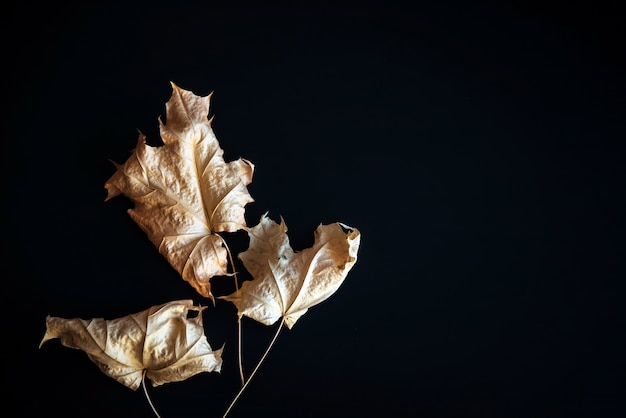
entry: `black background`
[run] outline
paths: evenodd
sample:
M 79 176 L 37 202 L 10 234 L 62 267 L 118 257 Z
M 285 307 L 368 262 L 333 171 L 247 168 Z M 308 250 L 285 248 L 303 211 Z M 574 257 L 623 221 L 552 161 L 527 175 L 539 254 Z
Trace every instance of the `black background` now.
M 111 161 L 125 162 L 141 131 L 158 143 L 158 123 L 171 92 L 170 81 L 201 96 L 212 93 L 213 126 L 228 161 L 244 156 L 256 165 L 246 217 L 251 226 L 265 213 L 285 219 L 294 250 L 308 248 L 317 224 L 341 221 L 362 231 L 359 259 L 338 292 L 281 333 L 274 348 L 230 416 L 319 417 L 611 417 L 626 414 L 624 283 L 625 276 L 624 209 L 624 17 L 614 3 L 560 4 L 545 2 L 417 2 L 412 7 L 370 0 L 351 7 L 331 3 L 306 6 L 232 5 L 175 1 L 164 3 L 21 3 L 3 11 L 3 146 L 5 249 L 4 405 L 10 416 L 153 417 L 142 391 L 133 392 L 102 374 L 84 354 L 51 341 L 38 349 L 47 316 L 118 318 L 174 299 L 191 298 L 197 303 L 209 303 L 181 280 L 126 212 L 131 203 L 122 196 L 105 203 L 104 183 L 115 170 Z M 214 348 L 226 343 L 222 374 L 207 373 L 149 390 L 162 417 L 220 417 L 237 391 L 235 309 L 222 300 L 204 314 L 206 334 Z M 243 319 L 244 359 L 249 372 L 274 333 L 274 329 Z M 233 233 L 233 250 L 244 251 L 247 237 Z M 219 293 L 225 278 L 212 280 Z

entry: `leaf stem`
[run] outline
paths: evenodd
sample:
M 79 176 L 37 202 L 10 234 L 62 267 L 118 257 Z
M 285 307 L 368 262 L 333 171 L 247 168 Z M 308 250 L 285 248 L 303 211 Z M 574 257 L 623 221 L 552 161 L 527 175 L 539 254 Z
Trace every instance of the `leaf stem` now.
M 273 338 L 266 349 L 263 355 L 246 381 L 232 401 L 228 408 L 225 412 L 222 418 L 226 418 L 236 402 L 239 398 L 254 376 L 269 353 L 277 338 L 284 324 L 284 317 L 282 317 L 277 329 L 275 333 Z
M 157 418 L 161 418 L 154 405 L 149 395 L 147 390 L 145 380 L 145 376 L 147 371 L 145 368 L 142 373 L 142 385 L 144 392 L 146 398 L 149 404 Z
M 243 370 L 242 349 L 241 350 L 242 342 L 242 334 L 241 318 L 238 319 L 238 366 L 242 387 L 245 383 L 245 379 Z M 236 292 L 239 292 L 239 285 L 235 266 L 231 251 L 226 241 L 222 236 L 218 234 L 222 241 L 227 251 L 228 256 L 229 260 L 232 270 Z
M 242 346 L 242 317 L 238 317 L 238 361 L 239 371 L 242 387 L 245 383 L 245 379 L 243 369 Z
M 221 235 L 217 234 L 221 239 L 227 251 L 228 256 L 229 260 L 232 270 L 232 274 L 234 278 L 234 282 L 236 291 L 240 290 L 239 289 L 239 285 L 237 277 L 237 273 L 232 255 L 232 254 L 228 245 L 226 241 Z

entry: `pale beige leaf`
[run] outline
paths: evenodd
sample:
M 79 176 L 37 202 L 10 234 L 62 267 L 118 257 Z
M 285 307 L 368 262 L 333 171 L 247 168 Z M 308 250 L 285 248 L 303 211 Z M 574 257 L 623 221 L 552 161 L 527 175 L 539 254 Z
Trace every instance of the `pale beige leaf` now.
M 285 323 L 289 328 L 311 307 L 327 299 L 337 290 L 356 261 L 360 240 L 360 233 L 357 229 L 338 223 L 319 225 L 315 232 L 315 238 L 312 246 L 300 252 L 294 252 L 290 245 L 284 220 L 279 224 L 264 215 L 258 225 L 248 230 L 250 241 L 249 249 L 238 255 L 254 279 L 246 281 L 238 291 L 220 298 L 233 302 L 237 307 L 239 316 L 247 316 L 269 326 L 284 317 Z
M 69 319 L 47 316 L 46 321 L 46 332 L 41 342 L 40 347 L 48 340 L 58 338 L 64 346 L 84 351 L 91 360 L 106 374 L 135 391 L 141 384 L 144 370 L 154 386 L 170 382 L 181 381 L 202 372 L 219 372 L 222 364 L 221 349 L 213 351 L 205 336 L 202 320 L 202 310 L 206 307 L 194 306 L 192 300 L 178 300 L 150 308 L 141 312 L 112 320 L 98 318 L 86 320 L 77 318 Z M 195 317 L 187 317 L 189 310 L 199 312 Z
M 253 201 L 246 187 L 252 180 L 254 165 L 245 159 L 240 159 L 227 163 L 223 160 L 223 152 L 215 136 L 208 118 L 210 96 L 199 97 L 172 84 L 173 93 L 166 105 L 166 125 L 159 120 L 161 137 L 164 145 L 156 147 L 146 144 L 145 135 L 140 135 L 138 143 L 128 160 L 122 165 L 116 165 L 117 170 L 105 184 L 108 194 L 106 200 L 123 193 L 135 203 L 134 208 L 129 210 L 131 217 L 147 234 L 149 238 L 175 269 L 202 295 L 213 299 L 210 288 L 210 279 L 215 276 L 227 275 L 228 255 L 222 238 L 217 232 L 233 232 L 246 228 L 245 205 Z

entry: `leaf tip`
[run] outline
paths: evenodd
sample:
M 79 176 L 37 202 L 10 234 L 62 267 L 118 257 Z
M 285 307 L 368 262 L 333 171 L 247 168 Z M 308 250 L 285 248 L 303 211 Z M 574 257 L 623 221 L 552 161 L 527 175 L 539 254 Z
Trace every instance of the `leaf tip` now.
M 52 316 L 48 315 L 46 317 L 46 330 L 44 335 L 38 346 L 40 350 L 44 343 L 54 338 L 56 338 L 56 335 L 51 335 L 49 324 Z

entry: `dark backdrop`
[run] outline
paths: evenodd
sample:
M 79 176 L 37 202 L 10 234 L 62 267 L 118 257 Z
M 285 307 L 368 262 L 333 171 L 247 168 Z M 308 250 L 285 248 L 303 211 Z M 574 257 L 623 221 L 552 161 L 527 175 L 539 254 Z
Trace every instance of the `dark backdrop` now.
M 213 126 L 228 161 L 242 156 L 257 165 L 246 217 L 253 226 L 267 210 L 273 219 L 284 217 L 294 250 L 309 247 L 317 224 L 339 221 L 358 228 L 363 235 L 358 261 L 337 293 L 308 312 L 292 330 L 285 330 L 230 416 L 319 417 L 616 417 L 625 414 L 624 219 L 624 15 L 604 1 L 563 7 L 544 2 L 416 2 L 413 7 L 367 0 L 355 7 L 330 3 L 305 6 L 226 6 L 209 1 L 140 3 L 78 2 L 64 5 L 24 2 L 3 11 L 3 119 L 5 324 L 3 373 L 6 408 L 11 416 L 152 417 L 142 391 L 133 392 L 102 374 L 84 354 L 53 341 L 38 349 L 47 316 L 112 319 L 181 297 L 208 304 L 181 280 L 126 212 L 131 203 L 122 196 L 105 203 L 104 183 L 134 147 L 139 130 L 158 142 L 158 120 L 171 93 L 170 81 L 201 96 L 212 92 Z M 226 344 L 222 374 L 206 373 L 150 390 L 162 417 L 220 417 L 238 388 L 235 309 L 222 300 L 205 311 L 205 331 L 213 347 Z M 275 330 L 244 319 L 244 358 L 250 371 Z M 237 235 L 233 250 L 244 251 L 247 239 Z

